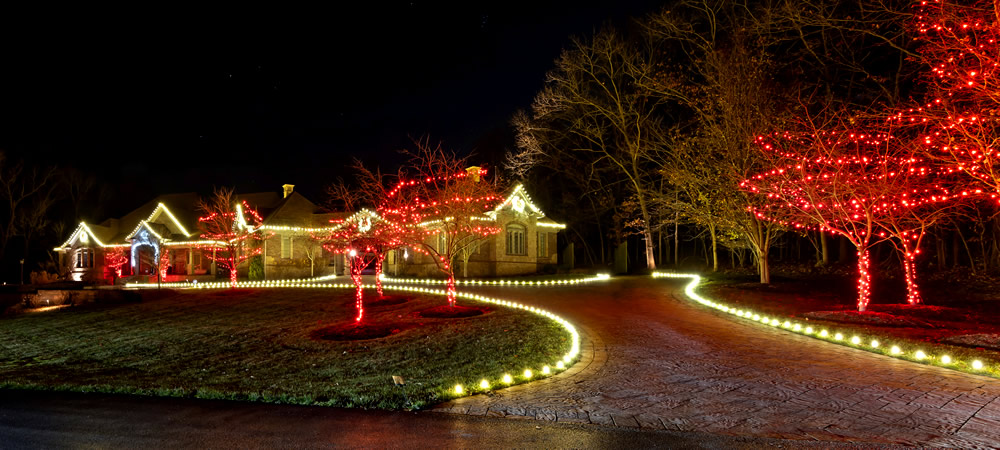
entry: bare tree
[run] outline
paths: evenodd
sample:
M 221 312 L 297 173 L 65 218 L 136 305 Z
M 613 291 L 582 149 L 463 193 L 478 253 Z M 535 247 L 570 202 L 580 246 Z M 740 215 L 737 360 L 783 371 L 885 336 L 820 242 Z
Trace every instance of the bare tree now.
M 304 253 L 310 264 L 310 277 L 315 277 L 315 263 L 317 258 L 318 258 L 323 247 L 316 239 L 303 239 L 303 245 Z
M 662 99 L 641 87 L 652 74 L 654 66 L 648 61 L 648 55 L 637 42 L 628 40 L 612 29 L 603 29 L 589 40 L 573 39 L 571 49 L 564 50 L 547 76 L 545 86 L 533 101 L 531 119 L 524 115 L 515 117 L 518 151 L 508 158 L 507 165 L 516 173 L 523 173 L 526 168 L 564 159 L 575 161 L 567 169 L 592 174 L 600 172 L 622 179 L 627 187 L 617 202 L 635 196 L 641 221 L 640 231 L 644 238 L 646 262 L 649 269 L 655 269 L 654 246 L 650 197 L 653 191 L 658 160 L 656 155 L 662 146 L 664 137 Z
M 18 216 L 14 225 L 16 230 L 16 235 L 20 236 L 23 240 L 23 256 L 28 259 L 31 244 L 37 237 L 44 234 L 49 231 L 52 225 L 49 215 L 51 208 L 57 199 L 53 184 L 48 187 L 39 191 L 35 194 L 30 202 Z
M 718 268 L 718 236 L 723 229 L 743 236 L 752 250 L 762 283 L 770 283 L 768 254 L 779 227 L 748 212 L 757 200 L 734 188 L 745 178 L 763 167 L 763 161 L 753 149 L 753 138 L 768 131 L 780 122 L 778 89 L 771 77 L 775 65 L 768 52 L 749 32 L 750 17 L 733 4 L 709 4 L 692 2 L 683 4 L 679 11 L 665 10 L 651 16 L 645 21 L 647 33 L 660 44 L 659 51 L 664 60 L 674 58 L 689 62 L 682 65 L 660 64 L 657 75 L 644 80 L 644 87 L 688 112 L 689 120 L 680 126 L 665 157 L 662 174 L 681 193 L 662 199 L 660 203 L 673 203 L 679 212 L 707 231 L 710 238 L 713 270 Z
M 35 215 L 26 209 L 28 201 L 42 193 L 53 182 L 56 171 L 54 168 L 27 167 L 23 161 L 12 162 L 6 159 L 4 154 L 0 151 L 0 200 L 3 204 L 4 208 L 0 213 L 0 260 L 2 260 L 11 238 L 18 234 L 18 220 L 23 215 Z M 40 217 L 44 216 L 51 203 L 47 201 L 41 201 L 35 204 L 34 211 L 38 212 L 38 206 L 46 206 L 40 213 Z

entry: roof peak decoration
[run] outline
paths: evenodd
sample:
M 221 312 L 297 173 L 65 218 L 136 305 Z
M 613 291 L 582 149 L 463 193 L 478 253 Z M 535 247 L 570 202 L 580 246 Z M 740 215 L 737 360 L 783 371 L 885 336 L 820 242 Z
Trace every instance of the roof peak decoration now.
M 542 217 L 546 216 L 544 212 L 534 204 L 527 192 L 523 184 L 518 184 L 506 198 L 493 211 L 494 214 L 509 205 L 511 209 L 519 213 L 534 213 Z

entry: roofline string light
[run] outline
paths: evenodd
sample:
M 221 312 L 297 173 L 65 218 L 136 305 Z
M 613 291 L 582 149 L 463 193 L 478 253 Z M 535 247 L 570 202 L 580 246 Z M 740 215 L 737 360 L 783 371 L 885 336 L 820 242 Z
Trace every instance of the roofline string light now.
M 145 219 L 139 222 L 136 227 L 128 234 L 125 236 L 132 236 L 139 231 L 139 230 L 145 223 L 153 220 L 161 210 L 166 212 L 168 216 L 183 234 L 188 237 L 192 237 L 192 234 L 186 230 L 173 213 L 169 209 L 166 205 L 160 202 L 150 215 Z
M 544 286 L 563 286 L 605 281 L 612 277 L 608 274 L 598 274 L 594 276 L 568 279 L 546 280 L 514 280 L 508 279 L 486 280 L 456 280 L 456 284 L 471 286 L 496 286 L 501 287 L 508 286 L 523 287 Z M 334 274 L 311 278 L 246 281 L 239 281 L 236 286 L 242 288 L 257 287 L 300 287 L 334 279 L 339 276 Z M 189 281 L 156 284 L 156 283 L 127 283 L 126 288 L 190 288 L 194 287 L 207 288 L 213 288 L 223 286 L 229 286 L 229 283 L 210 282 L 204 283 Z M 446 284 L 447 280 L 435 278 L 420 278 L 398 279 L 382 275 L 382 279 L 384 283 L 433 285 Z
M 503 387 L 546 377 L 559 371 L 563 371 L 577 361 L 581 350 L 581 337 L 575 326 L 565 319 L 549 311 L 529 305 L 467 292 L 457 292 L 457 297 L 525 311 L 544 317 L 557 323 L 570 335 L 570 349 L 551 365 L 546 364 L 534 370 L 521 367 L 514 371 L 519 376 L 512 376 L 509 371 L 491 378 L 495 381 L 490 383 L 491 377 L 471 377 L 480 380 L 478 384 L 464 387 L 460 384 L 445 383 L 444 386 L 453 386 L 445 389 L 449 396 L 454 397 L 489 391 L 494 385 Z M 283 280 L 274 282 L 258 281 L 240 282 L 241 287 L 254 287 L 259 288 L 280 287 L 325 288 L 354 289 L 356 285 L 345 283 L 328 283 L 308 282 L 304 280 Z M 447 296 L 449 291 L 413 286 L 390 285 L 384 289 Z M 231 284 L 227 282 L 193 283 L 184 287 L 197 289 L 228 288 Z M 363 288 L 372 289 L 375 285 L 362 285 Z M 148 287 L 155 287 L 154 283 Z
M 612 277 L 608 274 L 598 274 L 591 277 L 585 277 L 568 279 L 546 280 L 511 280 L 507 279 L 487 280 L 455 280 L 456 285 L 477 286 L 546 286 L 571 285 L 594 282 L 609 280 Z M 407 284 L 424 284 L 429 285 L 442 284 L 446 284 L 448 280 L 432 278 L 395 278 L 384 276 L 381 281 L 388 283 Z
M 319 233 L 336 231 L 343 227 L 343 223 L 354 221 L 357 216 L 364 214 L 377 220 L 387 220 L 375 212 L 365 208 L 347 218 L 343 219 L 336 226 L 318 227 L 306 227 L 283 225 L 274 225 L 266 224 L 259 227 L 260 230 L 273 231 L 289 231 L 299 233 Z M 102 248 L 113 248 L 130 247 L 130 243 L 110 244 L 105 244 L 97 237 L 85 222 L 80 222 L 77 228 L 63 244 L 53 249 L 55 251 L 62 251 L 69 247 L 82 231 L 86 233 Z M 150 216 L 140 222 L 127 236 L 132 236 L 144 226 L 149 229 L 147 222 L 151 221 L 161 208 L 187 237 L 193 236 L 180 223 L 174 214 L 162 202 L 158 206 Z M 205 240 L 185 241 L 173 240 L 164 244 L 172 246 L 213 244 L 218 242 Z M 536 226 L 549 228 L 566 229 L 566 224 L 538 222 Z M 434 221 L 418 224 L 422 226 L 434 225 L 439 221 Z M 477 220 L 491 221 L 495 220 L 488 217 L 482 217 Z
M 545 215 L 541 209 L 536 206 L 525 190 L 523 184 L 518 184 L 507 198 L 496 207 L 493 212 L 498 212 L 505 206 L 512 203 L 514 198 L 517 198 L 517 194 L 520 193 L 522 197 L 526 200 L 525 206 L 534 212 L 540 214 L 543 218 Z
M 93 239 L 95 243 L 97 243 L 99 247 L 105 248 L 110 247 L 126 247 L 131 245 L 129 244 L 105 244 L 96 236 L 85 222 L 80 222 L 76 230 L 71 234 L 69 239 L 62 244 L 61 246 L 54 248 L 54 251 L 61 251 L 70 246 L 71 243 L 82 233 L 90 237 L 79 236 L 80 240 L 85 242 L 88 239 Z
M 849 339 L 842 333 L 800 324 L 789 319 L 769 316 L 746 309 L 732 307 L 713 301 L 698 294 L 695 290 L 701 282 L 702 278 L 696 274 L 653 272 L 652 278 L 687 278 L 691 280 L 685 287 L 685 295 L 701 304 L 738 317 L 813 338 L 895 358 L 928 365 L 935 361 L 942 367 L 982 375 L 997 376 L 998 367 L 991 372 L 980 360 L 958 361 L 948 355 L 933 356 L 920 349 L 905 352 L 900 345 L 893 345 L 859 335 L 854 335 Z

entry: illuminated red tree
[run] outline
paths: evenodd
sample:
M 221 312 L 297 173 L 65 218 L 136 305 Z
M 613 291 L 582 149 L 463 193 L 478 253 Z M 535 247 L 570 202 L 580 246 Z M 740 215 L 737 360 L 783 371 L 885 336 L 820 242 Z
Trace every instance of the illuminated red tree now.
M 1000 21 L 995 3 L 962 4 L 948 1 L 931 0 L 917 3 L 914 26 L 919 44 L 920 58 L 929 69 L 923 73 L 921 86 L 926 89 L 926 98 L 921 105 L 900 112 L 892 118 L 901 126 L 920 127 L 921 141 L 930 157 L 942 160 L 950 170 L 964 173 L 992 192 L 993 199 L 1000 190 L 1000 169 L 997 151 L 1000 140 L 1000 62 Z
M 232 189 L 217 189 L 209 201 L 200 201 L 197 208 L 205 215 L 199 218 L 198 226 L 201 233 L 201 238 L 209 241 L 199 246 L 212 261 L 229 271 L 231 287 L 236 288 L 238 267 L 248 259 L 261 253 L 263 248 L 260 244 L 274 233 L 266 233 L 260 229 L 263 221 L 259 214 L 245 202 L 237 203 Z
M 478 167 L 469 167 L 465 159 L 458 158 L 444 150 L 441 145 L 431 146 L 426 139 L 417 143 L 417 150 L 413 153 L 410 166 L 402 171 L 395 187 L 386 193 L 378 209 L 382 217 L 394 224 L 396 236 L 400 243 L 431 258 L 437 267 L 447 278 L 447 297 L 450 306 L 454 306 L 456 296 L 454 266 L 455 258 L 480 244 L 485 239 L 500 232 L 491 213 L 503 199 L 495 184 L 485 180 L 486 170 Z
M 169 249 L 163 248 L 161 252 L 160 258 L 157 264 L 158 276 L 158 280 L 160 281 L 164 280 L 167 274 L 169 266 Z
M 887 131 L 872 133 L 865 130 L 884 128 L 883 121 L 873 121 L 869 127 L 849 127 L 841 123 L 812 126 L 812 133 L 786 134 L 758 138 L 760 146 L 773 163 L 773 169 L 743 182 L 741 187 L 755 193 L 766 195 L 772 204 L 757 211 L 758 217 L 780 221 L 794 227 L 812 227 L 844 236 L 856 247 L 858 254 L 858 309 L 865 312 L 870 296 L 870 271 L 869 248 L 877 243 L 895 237 L 904 254 L 904 264 L 911 303 L 919 302 L 913 262 L 926 227 L 939 215 L 942 208 L 957 197 L 938 169 L 928 161 L 917 156 L 909 140 L 899 138 Z
M 124 265 L 129 263 L 129 258 L 128 249 L 121 251 L 117 251 L 114 249 L 110 249 L 105 255 L 105 265 L 111 272 L 113 278 L 112 283 L 118 278 L 121 278 L 122 274 L 122 269 Z
M 892 244 L 900 254 L 907 290 L 907 302 L 912 305 L 922 303 L 917 277 L 916 259 L 921 253 L 921 244 L 929 229 L 939 221 L 951 215 L 962 203 L 955 200 L 964 198 L 968 195 L 967 191 L 952 192 L 954 181 L 942 171 L 925 171 L 903 172 L 898 176 L 911 179 L 908 183 L 914 192 L 903 200 L 896 202 L 896 206 L 883 211 L 875 219 L 884 234 L 888 235 Z
M 381 279 L 383 262 L 387 253 L 401 245 L 395 225 L 388 222 L 368 210 L 363 210 L 346 219 L 330 221 L 338 225 L 327 235 L 314 235 L 313 238 L 319 240 L 327 251 L 347 256 L 350 267 L 350 275 L 356 288 L 356 307 L 357 311 L 356 322 L 361 322 L 364 317 L 362 279 L 362 271 L 374 262 L 375 266 L 376 291 L 381 298 L 383 292 Z

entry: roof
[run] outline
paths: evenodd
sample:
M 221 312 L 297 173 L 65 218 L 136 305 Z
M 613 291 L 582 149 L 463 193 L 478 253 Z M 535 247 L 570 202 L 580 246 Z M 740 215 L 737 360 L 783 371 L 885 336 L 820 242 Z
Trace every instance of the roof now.
M 160 195 L 120 218 L 106 220 L 100 225 L 81 223 L 58 249 L 67 248 L 77 240 L 87 242 L 92 239 L 100 246 L 127 246 L 132 236 L 144 225 L 157 235 L 175 242 L 199 240 L 198 221 L 200 214 L 198 204 L 201 199 L 195 192 Z M 350 221 L 367 214 L 380 221 L 378 214 L 366 209 L 351 214 L 342 212 L 321 212 L 315 204 L 297 192 L 284 196 L 276 192 L 261 192 L 236 195 L 237 201 L 245 201 L 257 210 L 264 219 L 264 229 L 310 232 L 337 228 L 345 221 Z M 519 184 L 510 190 L 506 198 L 492 211 L 486 214 L 495 219 L 497 213 L 505 209 L 534 215 L 539 226 L 562 229 L 566 226 L 547 218 L 544 212 L 534 204 L 523 185 Z
M 110 241 L 114 243 L 126 242 L 138 229 L 143 221 L 157 220 L 161 215 L 165 214 L 164 207 L 169 210 L 168 221 L 171 214 L 176 220 L 175 231 L 181 231 L 176 229 L 178 225 L 190 233 L 197 228 L 197 204 L 200 198 L 196 193 L 171 194 L 163 195 L 157 197 L 129 213 L 119 219 L 118 233 Z
M 159 236 L 175 241 L 197 240 L 199 236 L 198 229 L 198 219 L 201 214 L 197 207 L 202 197 L 193 192 L 160 195 L 121 217 L 106 220 L 100 225 L 90 224 L 82 222 L 59 248 L 65 248 L 78 239 L 86 243 L 92 239 L 100 246 L 126 246 L 133 235 L 144 225 Z M 258 209 L 260 213 L 266 217 L 270 213 L 275 211 L 284 201 L 281 194 L 274 192 L 261 192 L 236 195 L 237 200 L 244 201 Z

